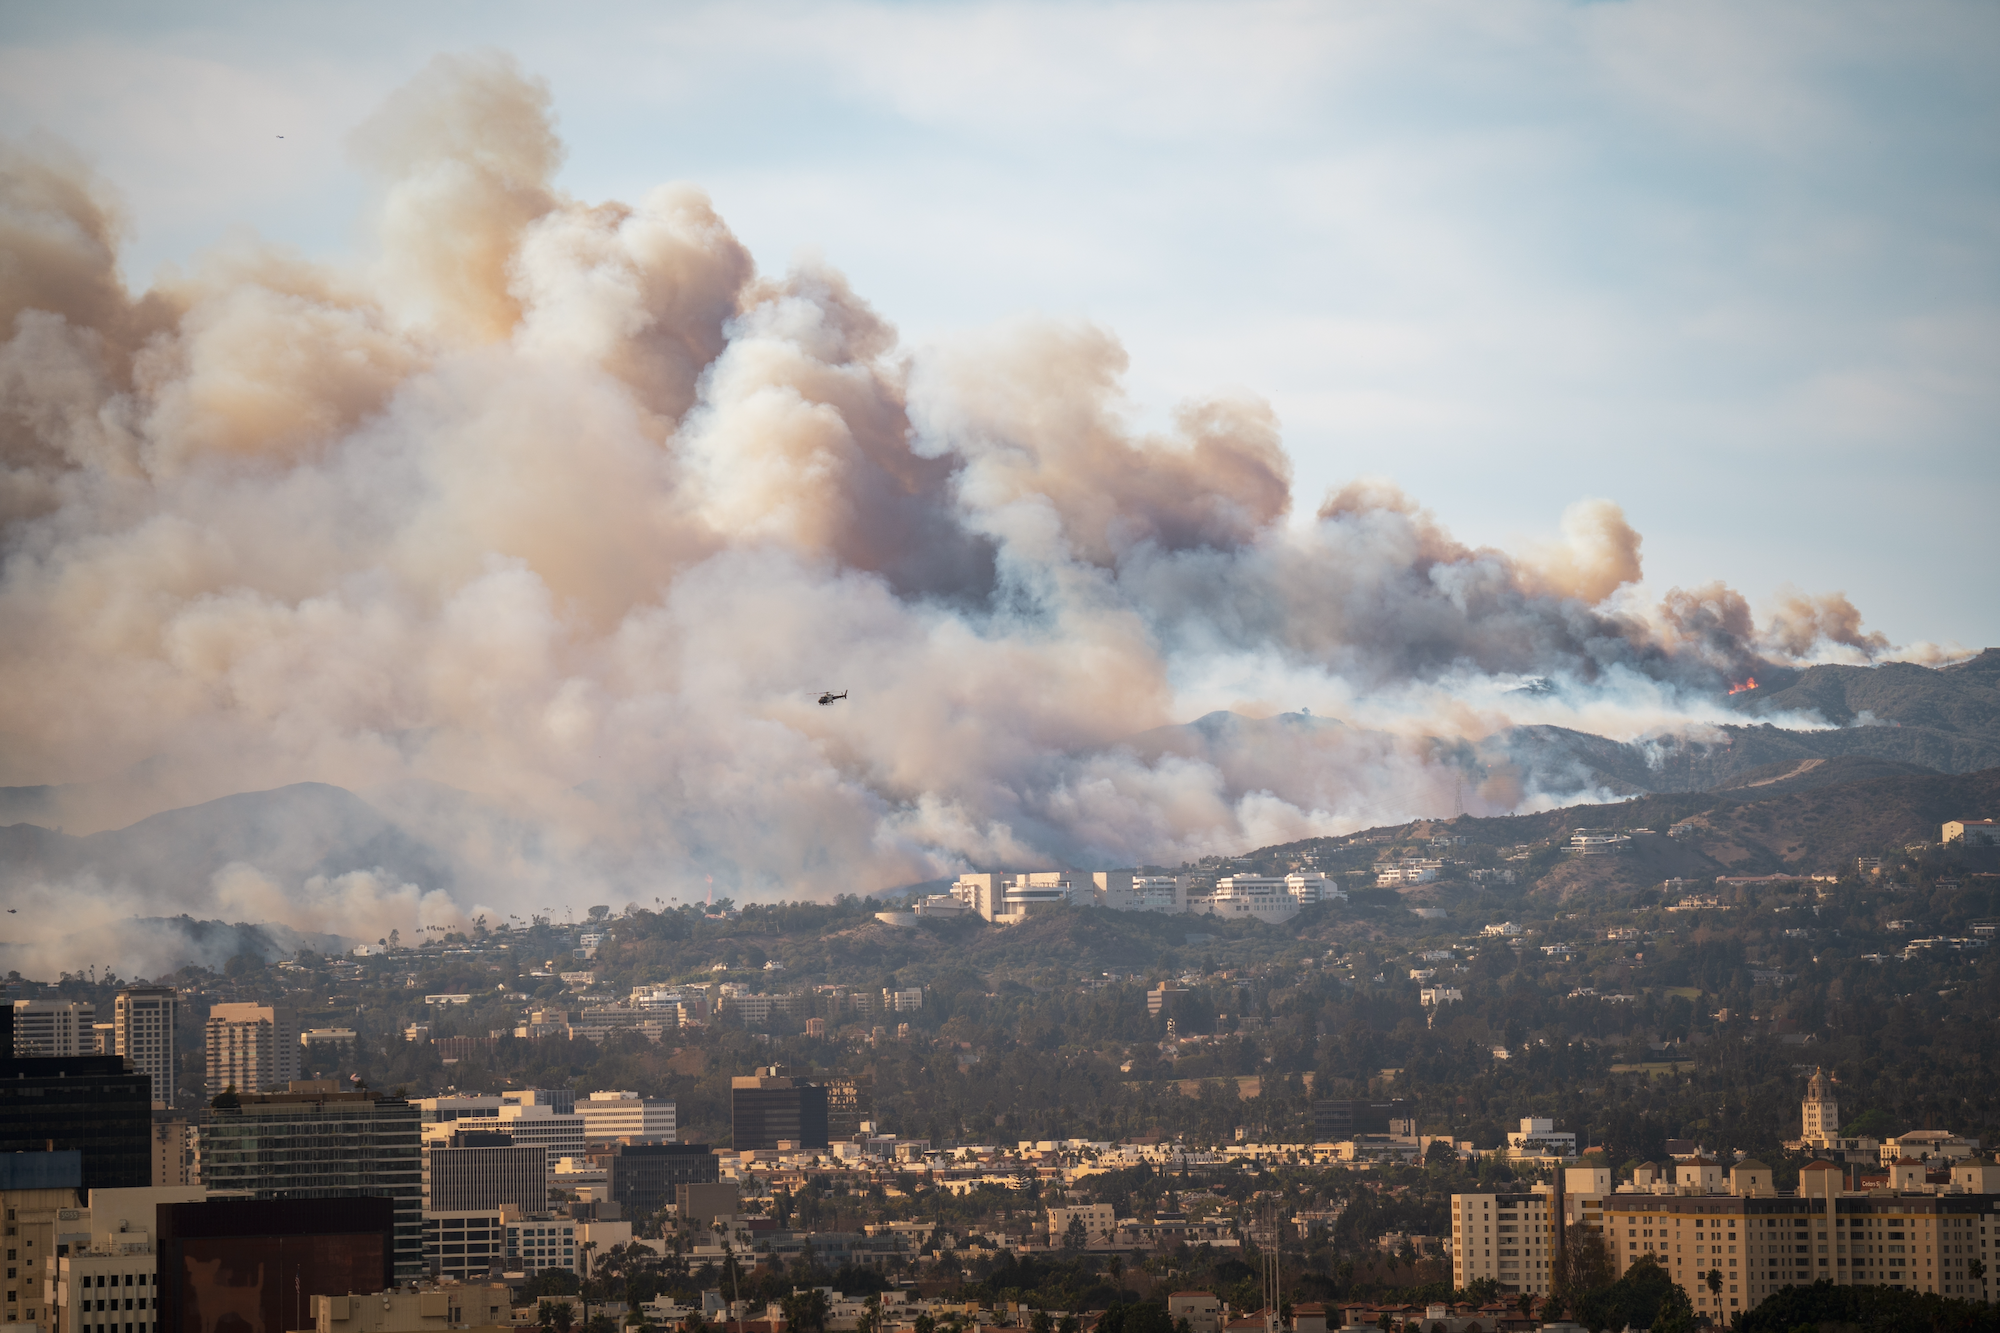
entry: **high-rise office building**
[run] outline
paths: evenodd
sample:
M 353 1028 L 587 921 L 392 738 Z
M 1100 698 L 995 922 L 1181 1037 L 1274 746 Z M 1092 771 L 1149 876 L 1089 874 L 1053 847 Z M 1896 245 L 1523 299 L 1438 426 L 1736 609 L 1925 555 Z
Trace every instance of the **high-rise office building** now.
M 244 1093 L 218 1099 L 198 1133 L 200 1179 L 211 1195 L 260 1200 L 341 1200 L 378 1196 L 391 1202 L 394 1215 L 394 1280 L 405 1283 L 420 1277 L 423 1190 L 418 1106 L 370 1091 L 340 1092 L 330 1080 L 294 1083 L 290 1091 L 270 1094 Z
M 69 1056 L 96 1053 L 94 1042 L 95 1006 L 88 1002 L 53 1000 L 15 1000 L 12 1005 L 14 1037 L 8 1054 L 29 1057 Z
M 770 1066 L 751 1076 L 732 1078 L 732 1121 L 734 1146 L 739 1149 L 774 1149 L 783 1141 L 803 1148 L 828 1147 L 828 1097 L 826 1088 L 782 1075 L 780 1066 Z
M 240 1093 L 282 1088 L 300 1079 L 298 1025 L 293 1011 L 284 1007 L 243 1003 L 225 1003 L 212 1006 L 206 1024 L 206 1090 L 211 1100 L 232 1086 Z
M 150 1136 L 151 1080 L 143 1073 L 129 1072 L 118 1056 L 80 1055 L 63 1057 L 0 1057 L 0 1154 L 80 1150 L 82 1188 L 143 1188 L 151 1183 Z M 0 1006 L 6 1031 L 0 1033 L 11 1043 L 13 1009 Z
M 175 1049 L 174 1036 L 177 996 L 173 987 L 130 987 L 120 991 L 114 1000 L 113 1053 L 125 1058 L 134 1070 L 147 1074 L 151 1081 L 153 1103 L 171 1108 L 175 1092 Z
M 538 1213 L 548 1210 L 550 1160 L 545 1145 L 517 1145 L 511 1135 L 493 1132 L 469 1131 L 426 1141 L 422 1148 L 424 1209 L 426 1213 L 463 1213 L 493 1211 L 508 1207 L 527 1213 Z

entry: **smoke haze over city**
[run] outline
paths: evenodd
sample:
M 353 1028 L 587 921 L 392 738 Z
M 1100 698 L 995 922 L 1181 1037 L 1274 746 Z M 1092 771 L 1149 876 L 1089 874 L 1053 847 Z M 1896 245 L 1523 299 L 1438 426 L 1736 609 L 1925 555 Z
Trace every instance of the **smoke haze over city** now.
M 325 260 L 240 234 L 135 290 L 120 264 L 127 219 L 115 185 L 52 136 L 19 135 L 0 148 L 0 525 L 0 785 L 53 788 L 35 822 L 87 835 L 232 794 L 319 782 L 355 792 L 392 827 L 451 859 L 449 882 L 418 884 L 385 868 L 291 881 L 243 864 L 200 882 L 15 877 L 25 937 L 75 932 L 86 917 L 191 913 L 358 934 L 582 904 L 866 893 L 982 866 L 1165 864 L 1414 817 L 1536 809 L 1593 796 L 1479 749 L 1518 726 L 1555 725 L 1619 740 L 1702 737 L 1730 720 L 1728 689 L 1773 665 L 1951 660 L 1957 648 L 1891 641 L 1834 587 L 1753 603 L 1726 580 L 1646 592 L 1644 543 L 1615 496 L 1564 477 L 1560 527 L 1505 549 L 1460 539 L 1426 508 L 1425 477 L 1357 456 L 1324 494 L 1301 490 L 1280 414 L 1255 391 L 1192 382 L 1165 411 L 1135 401 L 1118 328 L 1029 313 L 913 347 L 832 255 L 764 269 L 697 183 L 664 182 L 624 200 L 570 196 L 549 87 L 511 56 L 440 55 L 354 129 L 348 147 L 368 186 L 353 260 Z M 1290 719 L 1288 736 L 1190 751 L 1168 731 L 1217 711 Z

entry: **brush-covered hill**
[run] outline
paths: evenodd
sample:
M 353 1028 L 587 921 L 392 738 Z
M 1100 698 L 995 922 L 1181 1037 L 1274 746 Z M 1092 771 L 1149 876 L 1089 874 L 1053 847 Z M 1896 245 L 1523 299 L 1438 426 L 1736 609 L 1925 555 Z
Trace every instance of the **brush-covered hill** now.
M 314 876 L 336 877 L 351 871 L 375 869 L 427 888 L 448 883 L 452 873 L 444 856 L 400 830 L 368 803 L 343 788 L 321 783 L 303 783 L 267 791 L 238 794 L 186 808 L 163 812 L 121 829 L 76 837 L 26 822 L 0 827 L 0 886 L 17 887 L 29 881 L 90 880 L 101 886 L 156 890 L 164 884 L 204 884 L 230 864 L 248 865 L 281 883 L 295 884 Z

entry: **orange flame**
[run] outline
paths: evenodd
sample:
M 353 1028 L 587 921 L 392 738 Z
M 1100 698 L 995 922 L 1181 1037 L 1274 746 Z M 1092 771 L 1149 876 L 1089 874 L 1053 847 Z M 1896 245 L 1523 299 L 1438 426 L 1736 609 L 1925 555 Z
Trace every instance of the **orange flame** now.
M 1757 689 L 1757 683 L 1753 676 L 1740 683 L 1733 683 L 1728 691 L 1730 695 Z

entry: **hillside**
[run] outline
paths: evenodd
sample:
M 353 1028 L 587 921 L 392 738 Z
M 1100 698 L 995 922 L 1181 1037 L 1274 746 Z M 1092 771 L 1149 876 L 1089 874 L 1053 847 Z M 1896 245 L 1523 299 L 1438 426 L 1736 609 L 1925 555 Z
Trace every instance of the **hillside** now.
M 1730 705 L 1755 719 L 1810 711 L 1834 726 L 1846 727 L 1871 717 L 1882 724 L 1925 729 L 1946 734 L 2000 737 L 2000 649 L 1989 648 L 1972 660 L 1937 669 L 1897 662 L 1870 667 L 1823 665 L 1800 671 L 1783 671 L 1761 677 L 1758 688 L 1730 696 Z
M 332 877 L 352 871 L 377 869 L 426 887 L 450 883 L 451 869 L 442 854 L 402 832 L 355 794 L 327 784 L 305 783 L 263 792 L 242 793 L 191 807 L 163 812 L 119 830 L 74 837 L 29 823 L 0 827 L 0 887 L 12 889 L 27 883 L 87 877 L 106 887 L 129 886 L 150 892 L 165 883 L 202 885 L 231 863 L 250 865 L 278 882 L 295 884 L 316 875 Z

